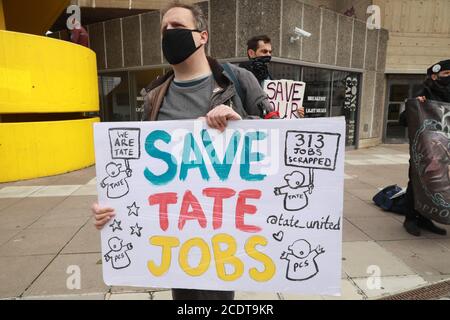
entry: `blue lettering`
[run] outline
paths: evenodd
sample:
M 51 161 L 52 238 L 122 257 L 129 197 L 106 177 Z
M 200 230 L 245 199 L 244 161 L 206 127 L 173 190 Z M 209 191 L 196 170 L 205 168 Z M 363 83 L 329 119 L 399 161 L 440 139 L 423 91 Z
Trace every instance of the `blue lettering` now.
M 202 177 L 205 181 L 209 181 L 210 178 L 200 149 L 195 141 L 194 136 L 190 133 L 186 135 L 184 145 L 181 168 L 180 173 L 180 180 L 185 182 L 189 170 L 196 168 L 200 169 Z M 191 150 L 193 151 L 196 159 L 191 161 L 190 158 Z
M 155 131 L 147 136 L 145 145 L 145 149 L 148 155 L 151 157 L 162 160 L 167 164 L 168 168 L 166 172 L 159 176 L 154 174 L 147 168 L 144 171 L 144 176 L 151 184 L 160 186 L 165 185 L 172 181 L 175 177 L 177 172 L 177 162 L 175 158 L 169 153 L 157 149 L 155 145 L 156 141 L 161 140 L 167 144 L 171 143 L 171 136 L 167 132 L 163 131 Z
M 241 178 L 247 181 L 261 181 L 265 179 L 267 175 L 259 174 L 250 174 L 250 162 L 257 162 L 262 161 L 265 157 L 265 155 L 259 152 L 253 153 L 251 151 L 252 141 L 260 141 L 266 139 L 267 136 L 264 132 L 257 132 L 249 133 L 245 135 L 244 140 L 244 146 L 242 152 L 241 158 L 240 173 Z
M 230 142 L 227 148 L 223 161 L 221 163 L 217 155 L 217 153 L 214 147 L 210 136 L 207 130 L 202 130 L 202 140 L 212 164 L 213 167 L 217 175 L 222 182 L 228 180 L 231 168 L 233 163 L 236 156 L 237 151 L 241 136 L 238 131 L 234 132 Z

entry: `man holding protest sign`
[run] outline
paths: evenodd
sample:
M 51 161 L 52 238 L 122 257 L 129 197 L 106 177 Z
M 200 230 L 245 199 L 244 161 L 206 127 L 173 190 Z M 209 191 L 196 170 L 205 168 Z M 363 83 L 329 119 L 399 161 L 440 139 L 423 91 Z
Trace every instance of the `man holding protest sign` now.
M 304 118 L 305 111 L 302 105 L 305 84 L 301 82 L 297 82 L 289 80 L 285 80 L 275 81 L 270 74 L 268 67 L 272 57 L 272 48 L 271 39 L 266 35 L 251 37 L 247 44 L 247 53 L 249 61 L 241 63 L 239 66 L 252 72 L 268 95 L 269 100 L 272 109 L 276 110 L 282 119 Z
M 435 225 L 429 217 L 440 213 L 441 223 L 449 216 L 444 216 L 448 211 L 448 207 L 442 205 L 450 200 L 445 199 L 450 179 L 450 166 L 448 162 L 450 157 L 449 146 L 449 137 L 450 124 L 447 119 L 449 114 L 444 106 L 435 106 L 434 102 L 450 103 L 450 60 L 445 60 L 434 65 L 428 69 L 423 90 L 417 99 L 421 102 L 419 107 L 411 102 L 406 103 L 409 109 L 401 115 L 401 122 L 405 125 L 410 127 L 410 133 L 411 155 L 408 186 L 406 195 L 407 211 L 404 226 L 407 232 L 415 236 L 421 236 L 421 228 L 443 236 L 447 234 L 446 230 Z M 423 191 L 433 199 L 434 205 L 424 203 L 426 197 L 422 196 Z M 427 124 L 433 122 L 440 123 L 431 131 L 426 128 Z M 420 194 L 415 194 L 414 190 L 419 190 Z M 435 190 L 437 192 L 430 192 L 430 188 Z M 440 107 L 444 112 L 438 111 Z M 421 213 L 417 210 L 419 205 Z M 428 109 L 420 111 L 424 107 Z M 424 167 L 424 170 L 417 170 Z M 427 110 L 433 108 L 437 110 Z M 416 184 L 421 184 L 420 188 Z M 437 119 L 432 120 L 433 116 Z
M 224 131 L 229 121 L 253 118 L 278 118 L 278 114 L 272 110 L 265 94 L 255 78 L 249 71 L 230 65 L 221 65 L 215 60 L 206 56 L 205 47 L 209 39 L 207 21 L 199 7 L 180 4 L 172 4 L 163 13 L 161 29 L 163 53 L 168 62 L 172 65 L 173 71 L 154 81 L 145 91 L 145 107 L 143 121 L 181 120 L 205 118 L 209 127 Z M 201 300 L 215 299 L 230 300 L 234 299 L 234 292 L 195 290 L 172 290 L 174 300 L 188 299 Z M 96 226 L 100 231 L 115 215 L 115 210 L 111 208 L 102 208 L 95 203 L 92 209 L 96 219 Z M 236 78 L 239 84 L 232 84 Z
M 270 63 L 272 56 L 272 48 L 271 39 L 266 35 L 261 35 L 250 38 L 247 43 L 247 53 L 249 60 L 240 64 L 239 66 L 248 70 L 253 73 L 262 86 L 265 80 L 271 80 L 272 78 L 268 69 L 268 64 Z

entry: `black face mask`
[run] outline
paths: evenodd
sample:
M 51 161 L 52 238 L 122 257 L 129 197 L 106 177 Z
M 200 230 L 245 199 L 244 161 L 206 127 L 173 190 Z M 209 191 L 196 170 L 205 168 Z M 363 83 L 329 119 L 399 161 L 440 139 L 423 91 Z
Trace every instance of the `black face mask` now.
M 192 33 L 193 32 L 201 32 L 200 30 L 180 29 L 169 29 L 163 32 L 162 47 L 164 56 L 171 65 L 175 65 L 179 64 L 183 62 L 187 59 L 200 48 L 203 46 L 196 47 Z
M 450 77 L 443 77 L 436 80 L 433 80 L 430 78 L 427 79 L 424 84 L 426 89 L 428 90 L 430 96 L 428 97 L 429 99 L 439 101 L 446 102 L 450 103 L 450 85 L 447 83 L 450 81 Z
M 450 89 L 450 88 L 448 88 L 450 85 L 450 76 L 446 76 L 448 77 L 441 77 L 437 80 L 436 81 L 439 85 L 443 87 L 447 87 L 447 89 Z
M 253 63 L 266 64 L 270 63 L 272 58 L 271 56 L 264 56 L 255 58 L 252 59 Z
M 253 73 L 260 82 L 264 80 L 268 79 L 269 75 L 268 67 L 267 65 L 271 60 L 271 56 L 262 56 L 264 57 L 259 57 L 251 59 L 252 63 L 251 67 Z

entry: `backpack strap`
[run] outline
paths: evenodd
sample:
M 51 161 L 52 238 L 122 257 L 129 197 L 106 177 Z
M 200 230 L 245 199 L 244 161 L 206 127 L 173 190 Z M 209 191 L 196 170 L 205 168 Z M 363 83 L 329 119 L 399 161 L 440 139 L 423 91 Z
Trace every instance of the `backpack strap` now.
M 228 63 L 223 63 L 222 66 L 227 74 L 229 76 L 233 83 L 240 99 L 243 105 L 245 102 L 243 93 L 240 83 L 235 74 Z

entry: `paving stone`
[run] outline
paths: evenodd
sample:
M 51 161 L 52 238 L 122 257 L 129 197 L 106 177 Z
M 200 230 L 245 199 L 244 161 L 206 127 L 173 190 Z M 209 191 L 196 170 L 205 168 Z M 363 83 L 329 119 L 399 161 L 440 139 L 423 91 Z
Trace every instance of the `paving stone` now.
M 151 300 L 152 297 L 150 293 L 124 293 L 120 294 L 116 293 L 117 294 L 111 294 L 108 300 Z
M 24 294 L 25 297 L 31 296 L 62 295 L 77 295 L 89 293 L 105 293 L 110 289 L 103 283 L 102 268 L 101 264 L 96 264 L 101 258 L 101 254 L 75 254 L 73 255 L 61 255 L 56 258 Z M 80 277 L 80 289 L 72 289 L 75 281 L 78 270 Z
M 57 254 L 75 234 L 78 230 L 77 226 L 65 228 L 52 228 L 28 229 L 21 232 L 16 235 L 3 245 L 0 248 L 0 257 L 23 256 L 38 255 Z
M 341 296 L 323 296 L 324 301 L 325 300 L 361 300 L 365 298 L 365 297 L 362 291 L 354 284 L 351 281 L 347 280 L 342 280 L 341 285 Z
M 344 219 L 343 230 L 343 242 L 367 241 L 371 240 L 370 239 L 367 235 L 346 219 Z
M 69 196 L 82 186 L 80 185 L 58 185 L 56 186 L 45 186 L 36 191 L 29 195 L 29 197 L 36 198 L 36 197 L 40 198 L 45 197 L 65 197 Z
M 235 295 L 235 300 L 280 300 L 280 297 L 275 293 L 263 293 L 247 292 L 237 291 Z
M 101 253 L 101 240 L 100 233 L 94 226 L 93 221 L 91 218 L 81 229 L 67 245 L 63 250 L 61 254 L 80 253 Z
M 164 291 L 156 292 L 152 293 L 152 300 L 173 300 L 171 291 L 170 290 L 168 291 Z
M 0 257 L 0 298 L 12 298 L 19 297 L 24 292 L 26 288 L 30 286 L 43 270 L 44 270 L 54 257 L 54 255 L 45 255 L 41 256 L 10 257 Z
M 384 296 L 390 295 L 410 290 L 426 285 L 427 283 L 423 278 L 417 275 L 408 275 L 410 276 L 386 277 L 382 277 L 379 279 L 366 278 L 358 279 L 353 279 L 360 289 L 364 291 L 365 295 L 370 298 L 380 298 Z
M 381 270 L 382 276 L 410 275 L 415 274 L 408 266 L 390 252 L 374 242 L 348 242 L 343 244 L 343 268 L 346 274 L 353 278 L 367 277 L 369 275 L 370 267 L 375 266 Z
M 423 277 L 423 275 L 433 276 L 438 275 L 450 275 L 450 249 L 442 245 L 435 240 L 423 238 L 425 239 L 396 241 L 382 241 L 378 242 L 382 247 L 391 252 L 399 258 L 419 275 Z
M 354 225 L 361 230 L 366 234 L 372 239 L 377 241 L 404 240 L 411 239 L 415 239 L 415 237 L 409 234 L 403 227 L 402 223 L 395 219 L 391 217 L 360 217 L 362 218 L 349 217 L 348 220 Z

